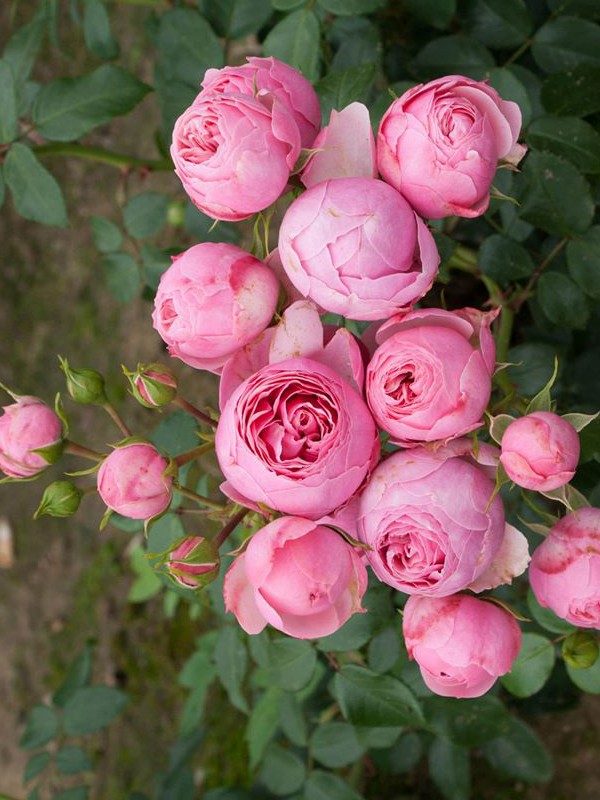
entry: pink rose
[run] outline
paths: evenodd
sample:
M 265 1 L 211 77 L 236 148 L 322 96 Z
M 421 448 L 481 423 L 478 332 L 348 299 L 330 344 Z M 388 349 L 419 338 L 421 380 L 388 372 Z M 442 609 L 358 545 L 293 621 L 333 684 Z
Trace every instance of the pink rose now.
M 504 510 L 499 496 L 491 501 L 494 485 L 481 468 L 467 458 L 447 456 L 443 448 L 434 453 L 422 446 L 408 450 L 395 452 L 377 466 L 363 490 L 359 503 L 358 538 L 371 548 L 364 553 L 374 572 L 380 580 L 405 593 L 440 597 L 450 595 L 467 587 L 486 570 L 501 547 L 505 531 Z
M 360 395 L 336 372 L 328 366 L 307 358 L 293 358 L 265 366 L 238 386 L 225 403 L 216 433 L 216 455 L 227 482 L 222 488 L 227 495 L 229 483 L 240 496 L 283 512 L 317 519 L 343 504 L 358 488 L 368 471 L 379 442 L 372 417 Z
M 218 576 L 220 562 L 218 550 L 214 542 L 201 536 L 190 536 L 179 541 L 168 555 L 164 563 L 166 570 L 175 583 L 186 588 L 197 589 L 202 588 Z
M 231 94 L 203 93 L 177 120 L 174 127 L 171 154 L 176 172 L 192 202 L 204 213 L 215 219 L 237 221 L 244 219 L 272 204 L 283 192 L 300 151 L 300 137 L 297 125 L 287 111 L 277 102 L 265 105 L 260 99 L 246 94 Z
M 100 496 L 108 508 L 126 517 L 147 520 L 160 514 L 168 508 L 172 497 L 172 477 L 166 473 L 170 462 L 158 452 L 154 446 L 148 443 L 133 442 L 116 447 L 103 461 L 97 475 L 97 488 Z
M 407 447 L 423 442 L 454 438 L 479 427 L 491 394 L 491 378 L 494 367 L 494 348 L 489 329 L 496 312 L 485 315 L 473 309 L 446 311 L 439 309 L 425 309 L 407 313 L 391 319 L 379 329 L 378 338 L 381 343 L 368 364 L 366 382 L 367 401 L 377 423 L 392 436 L 394 443 Z M 482 336 L 490 340 L 491 353 L 486 351 L 490 357 L 486 362 L 479 343 Z M 478 320 L 474 325 L 471 316 Z
M 398 192 L 383 182 L 369 178 L 334 178 L 313 186 L 291 204 L 282 221 L 279 238 L 279 254 L 284 268 L 290 280 L 303 296 L 308 297 L 324 309 L 353 319 L 376 320 L 391 316 L 405 306 L 422 298 L 432 284 L 438 270 L 439 256 L 434 240 L 428 229 Z
M 489 193 L 498 161 L 504 159 L 515 164 L 524 153 L 524 149 L 516 144 L 521 124 L 521 111 L 516 103 L 504 100 L 486 83 L 455 75 L 445 77 L 414 87 L 393 102 L 382 119 L 377 138 L 377 155 L 379 171 L 384 179 L 397 188 L 419 214 L 427 218 L 439 218 L 452 215 L 473 218 L 484 213 L 489 205 Z
M 201 243 L 190 248 L 175 258 L 167 271 L 162 275 L 156 295 L 153 322 L 155 328 L 166 343 L 171 354 L 193 367 L 218 372 L 227 359 L 238 349 L 254 339 L 270 322 L 276 307 L 279 287 L 276 278 L 265 264 L 235 245 L 220 243 Z
M 411 597 L 405 605 L 402 628 L 409 657 L 417 660 L 425 685 L 438 695 L 460 698 L 480 697 L 491 688 L 497 678 L 510 670 L 520 650 L 522 637 L 520 628 L 513 617 L 506 611 L 493 603 L 466 595 L 458 595 L 442 598 Z
M 268 58 L 248 57 L 246 64 L 239 66 L 227 66 L 221 69 L 207 69 L 202 85 L 203 89 L 198 98 L 204 97 L 210 93 L 236 93 L 248 95 L 264 100 L 272 97 L 289 112 L 299 130 L 302 147 L 307 148 L 311 146 L 319 129 L 321 117 L 320 104 L 316 93 L 310 82 L 292 67 L 272 57 Z
M 510 423 L 502 436 L 500 460 L 509 478 L 520 487 L 543 492 L 558 488 L 569 482 L 575 474 L 580 452 L 580 443 L 576 429 L 566 420 L 554 413 L 545 411 L 537 411 L 519 418 Z
M 529 578 L 532 590 L 541 605 L 549 608 L 560 617 L 579 627 L 600 628 L 600 508 L 582 508 L 565 516 L 551 528 L 549 535 L 534 551 L 529 568 Z
M 4 412 L 0 419 L 0 469 L 7 476 L 13 478 L 29 478 L 38 474 L 57 459 L 60 454 L 63 435 L 61 421 L 57 414 L 39 399 L 32 396 L 19 396 L 14 403 L 3 408 Z M 35 451 L 47 448 L 54 448 L 56 452 L 49 451 L 44 454 Z
M 363 611 L 361 600 L 367 586 L 366 570 L 358 554 L 342 537 L 329 528 L 300 517 L 280 517 L 253 535 L 245 552 L 236 558 L 225 577 L 224 596 L 226 609 L 234 613 L 240 625 L 249 634 L 257 634 L 268 624 L 295 638 L 314 638 L 326 636 L 338 630 L 354 613 Z
M 176 377 L 168 368 L 158 363 L 138 364 L 137 370 L 133 373 L 124 370 L 130 381 L 133 396 L 143 405 L 150 408 L 157 408 L 168 404 L 174 400 L 177 395 L 178 386 Z

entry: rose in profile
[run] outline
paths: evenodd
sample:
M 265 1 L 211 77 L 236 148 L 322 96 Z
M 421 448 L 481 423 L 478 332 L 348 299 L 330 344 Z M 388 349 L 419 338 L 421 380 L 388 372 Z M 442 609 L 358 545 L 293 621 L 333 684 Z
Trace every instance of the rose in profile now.
M 234 613 L 240 625 L 249 634 L 259 633 L 267 623 L 293 637 L 305 639 L 326 636 L 338 630 L 354 613 L 363 611 L 361 600 L 367 586 L 366 570 L 357 552 L 338 534 L 330 528 L 300 517 L 279 517 L 253 535 L 244 553 L 236 558 L 225 577 L 224 596 L 226 609 Z
M 409 90 L 391 104 L 381 121 L 377 138 L 377 155 L 379 171 L 384 179 L 397 188 L 419 214 L 427 218 L 439 218 L 447 216 L 475 217 L 484 213 L 489 205 L 489 194 L 498 161 L 503 159 L 514 164 L 523 156 L 526 149 L 516 144 L 521 124 L 521 113 L 517 103 L 503 100 L 497 92 L 486 83 L 458 75 L 451 75 L 420 85 Z
M 529 568 L 529 579 L 531 587 L 540 604 L 551 609 L 558 616 L 579 627 L 600 628 L 600 508 L 582 508 L 568 514 L 553 526 L 545 540 L 534 550 Z
M 31 396 L 19 396 L 14 403 L 4 407 L 0 422 L 0 469 L 8 477 L 16 479 L 34 477 L 56 460 L 60 454 L 63 435 L 61 421 L 57 414 L 38 398 Z
M 498 677 L 507 673 L 516 659 L 521 646 L 522 632 L 515 620 L 507 611 L 491 602 L 465 595 L 458 594 L 442 598 L 410 597 L 404 608 L 402 628 L 409 657 L 417 661 L 425 684 L 438 695 L 460 698 L 480 697 L 490 689 Z

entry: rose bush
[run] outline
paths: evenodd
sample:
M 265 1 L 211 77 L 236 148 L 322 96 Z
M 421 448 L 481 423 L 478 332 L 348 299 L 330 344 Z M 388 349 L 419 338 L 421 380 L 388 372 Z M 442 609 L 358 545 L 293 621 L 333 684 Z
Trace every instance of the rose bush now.
M 57 414 L 38 398 L 31 396 L 19 396 L 14 403 L 3 407 L 3 413 L 0 419 L 0 469 L 8 477 L 17 479 L 34 477 L 48 467 L 60 454 L 60 446 L 63 436 L 61 421 Z M 39 452 L 47 449 L 47 453 Z

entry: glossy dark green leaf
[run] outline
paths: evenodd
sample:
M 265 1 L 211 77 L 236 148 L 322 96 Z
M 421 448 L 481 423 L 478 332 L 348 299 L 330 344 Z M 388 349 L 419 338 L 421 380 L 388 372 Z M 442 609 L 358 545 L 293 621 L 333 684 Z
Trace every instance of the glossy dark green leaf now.
M 572 69 L 557 73 L 548 78 L 542 86 L 541 97 L 544 106 L 547 112 L 559 115 L 585 117 L 600 111 L 600 67 L 590 64 L 583 64 Z
M 526 138 L 528 145 L 541 150 L 547 150 L 557 155 L 565 157 L 584 173 L 596 174 L 600 172 L 600 133 L 588 123 L 576 117 L 553 116 L 540 118 L 533 121 L 528 128 Z
M 569 272 L 576 284 L 590 297 L 596 300 L 600 300 L 600 226 L 594 226 L 581 236 L 570 241 L 566 248 L 566 256 Z
M 553 668 L 555 660 L 555 653 L 554 646 L 550 640 L 540 634 L 532 633 L 524 633 L 521 650 L 509 673 L 501 677 L 501 683 L 510 693 L 518 697 L 528 697 L 541 689 L 548 679 Z
M 363 800 L 362 796 L 352 789 L 349 784 L 335 774 L 318 770 L 313 770 L 309 775 L 305 784 L 304 791 L 304 800 Z
M 51 754 L 46 751 L 35 753 L 27 762 L 24 772 L 24 782 L 27 783 L 42 772 L 47 767 L 51 760 Z
M 57 716 L 53 709 L 44 705 L 36 705 L 29 713 L 26 722 L 25 730 L 18 745 L 23 749 L 28 750 L 36 749 L 43 746 L 52 740 L 59 733 L 59 725 Z
M 549 320 L 559 327 L 573 329 L 585 329 L 590 317 L 590 306 L 584 294 L 577 284 L 567 276 L 557 272 L 548 272 L 541 275 L 537 287 L 537 297 L 542 310 Z
M 534 263 L 528 251 L 521 245 L 505 236 L 493 234 L 482 242 L 479 257 L 479 264 L 483 274 L 505 287 L 512 282 L 527 278 L 532 274 L 535 267 Z
M 441 793 L 448 800 L 468 800 L 471 796 L 471 784 L 469 751 L 447 739 L 437 737 L 432 743 L 429 750 L 428 759 L 430 777 Z
M 507 734 L 483 744 L 481 748 L 484 755 L 491 765 L 499 771 L 517 779 L 533 783 L 548 781 L 551 777 L 553 772 L 553 764 L 551 755 L 537 735 L 525 723 L 513 718 L 510 730 Z
M 245 738 L 248 745 L 250 760 L 250 767 L 254 768 L 262 759 L 268 744 L 272 739 L 279 725 L 279 707 L 283 691 L 274 686 L 265 692 L 254 706 L 251 711 L 245 733 Z
M 62 190 L 54 178 L 38 160 L 30 148 L 16 141 L 11 147 L 4 162 L 4 179 L 11 192 L 15 207 L 22 217 L 47 225 L 65 227 L 68 223 Z
M 479 698 L 467 699 L 459 699 L 434 696 L 425 699 L 423 704 L 427 723 L 438 735 L 452 740 L 455 744 L 466 747 L 473 747 L 507 732 L 510 727 L 510 716 L 505 706 L 496 698 L 488 695 Z
M 488 49 L 475 39 L 464 35 L 450 35 L 429 41 L 419 52 L 413 62 L 413 68 L 421 79 L 428 80 L 449 74 L 460 74 L 476 79 L 482 79 L 487 71 L 495 66 L 494 58 Z
M 489 84 L 497 91 L 504 100 L 512 100 L 518 104 L 522 114 L 522 122 L 523 126 L 529 125 L 533 112 L 531 99 L 527 88 L 512 70 L 504 67 L 490 69 L 488 73 Z
M 401 735 L 390 749 L 389 754 L 389 769 L 392 774 L 401 774 L 412 770 L 419 762 L 423 754 L 423 744 L 420 736 L 413 732 L 408 732 Z
M 299 790 L 304 783 L 306 771 L 303 761 L 296 755 L 277 744 L 271 743 L 267 749 L 259 771 L 259 779 L 271 793 L 277 796 L 287 796 Z
M 215 647 L 214 659 L 218 677 L 226 690 L 231 704 L 248 714 L 248 703 L 242 692 L 242 686 L 246 673 L 248 660 L 242 632 L 237 626 L 227 626 L 222 628 Z
M 211 67 L 220 68 L 223 64 L 223 52 L 220 42 L 209 24 L 199 13 L 190 8 L 176 8 L 161 14 L 157 41 L 161 57 L 161 68 L 167 81 L 178 81 L 189 86 L 198 92 L 206 70 Z
M 65 774 L 74 774 L 92 770 L 93 766 L 87 753 L 81 748 L 77 746 L 66 746 L 57 753 L 55 759 L 56 766 L 59 772 Z
M 571 15 L 578 15 L 590 18 L 600 18 L 600 7 L 596 0 L 546 0 L 546 4 L 550 10 Z
M 166 217 L 169 200 L 167 196 L 158 192 L 148 191 L 135 196 L 128 201 L 123 210 L 124 224 L 129 234 L 134 238 L 141 239 L 149 237 L 158 233 L 166 223 Z
M 0 59 L 0 107 L 3 111 L 0 115 L 0 144 L 8 143 L 12 141 L 16 138 L 18 130 L 18 120 L 17 97 L 15 81 L 12 68 L 9 62 L 4 59 Z
M 347 666 L 338 672 L 334 679 L 335 694 L 346 719 L 356 725 L 371 727 L 380 727 L 410 725 L 419 725 L 423 719 L 421 707 L 413 693 L 400 681 L 390 676 L 378 674 L 359 666 Z
M 307 722 L 297 693 L 286 692 L 281 696 L 280 709 L 280 725 L 283 732 L 290 742 L 300 747 L 305 746 L 308 738 L 307 733 Z
M 121 230 L 111 221 L 104 217 L 93 215 L 90 219 L 90 223 L 95 244 L 98 250 L 103 253 L 109 253 L 117 251 L 122 246 L 123 236 Z
M 502 49 L 517 47 L 522 44 L 532 29 L 532 20 L 526 4 L 523 0 L 469 0 L 466 10 L 467 29 L 470 35 L 489 47 Z
M 81 653 L 72 663 L 61 685 L 55 693 L 53 697 L 53 703 L 62 708 L 70 697 L 79 689 L 88 685 L 91 679 L 93 649 L 89 643 L 84 648 Z
M 446 29 L 450 24 L 456 12 L 457 0 L 405 0 L 404 6 L 407 12 L 421 21 L 438 29 Z
M 585 64 L 600 65 L 600 26 L 577 17 L 560 16 L 555 19 L 549 21 L 536 32 L 532 48 L 533 57 L 541 68 L 550 73 L 566 70 Z
M 325 767 L 336 768 L 348 765 L 358 760 L 364 753 L 366 748 L 360 743 L 354 726 L 343 722 L 333 722 L 319 725 L 312 734 L 309 745 L 311 756 Z
M 330 68 L 331 73 L 342 71 L 364 64 L 375 66 L 380 62 L 383 48 L 379 28 L 369 20 L 363 17 L 338 17 L 327 30 L 327 38 L 334 48 L 335 52 Z
M 600 694 L 600 659 L 597 659 L 593 665 L 585 669 L 575 668 L 568 664 L 565 666 L 570 679 L 578 688 L 587 693 L 596 695 Z
M 548 344 L 532 342 L 514 346 L 509 350 L 507 361 L 512 365 L 505 370 L 519 393 L 525 397 L 532 397 L 545 386 L 553 373 L 556 354 L 555 348 Z
M 368 666 L 374 671 L 380 673 L 386 672 L 391 669 L 399 658 L 401 649 L 400 642 L 400 633 L 397 626 L 393 625 L 382 630 L 375 634 L 369 643 L 368 650 Z
M 130 303 L 137 294 L 141 286 L 141 278 L 139 266 L 136 261 L 129 253 L 121 252 L 107 253 L 100 261 L 104 270 L 108 287 L 115 299 L 121 303 Z
M 263 42 L 263 49 L 265 56 L 272 56 L 286 62 L 299 71 L 310 81 L 316 81 L 319 76 L 320 49 L 319 45 L 320 35 L 320 24 L 318 18 L 312 9 L 302 8 L 289 14 L 274 26 Z
M 229 39 L 236 39 L 258 31 L 263 27 L 273 13 L 273 7 L 270 0 L 203 0 L 204 15 L 219 35 Z
M 112 34 L 110 24 L 110 20 L 106 6 L 103 0 L 86 0 L 83 9 L 83 29 L 86 45 L 91 53 L 104 60 L 110 60 L 119 56 L 120 48 L 118 43 Z
M 352 102 L 364 100 L 365 94 L 371 85 L 375 72 L 374 64 L 363 64 L 340 72 L 331 72 L 318 82 L 315 87 L 320 98 L 323 120 L 328 123 L 331 109 L 342 109 Z
M 304 687 L 312 678 L 316 665 L 317 655 L 313 646 L 306 641 L 289 638 L 281 638 L 270 641 L 268 651 L 268 663 L 266 670 L 269 683 L 289 691 L 296 691 Z
M 317 643 L 318 649 L 326 652 L 345 651 L 357 649 L 365 644 L 372 635 L 374 627 L 374 619 L 367 613 L 365 614 L 355 614 L 336 632 L 326 637 L 319 639 Z
M 385 5 L 386 0 L 317 0 L 318 4 L 325 10 L 337 15 L 351 16 L 372 13 Z
M 63 724 L 65 733 L 70 736 L 86 735 L 95 732 L 104 728 L 123 711 L 128 701 L 127 694 L 113 687 L 103 686 L 93 686 L 78 689 L 66 702 L 63 711 Z

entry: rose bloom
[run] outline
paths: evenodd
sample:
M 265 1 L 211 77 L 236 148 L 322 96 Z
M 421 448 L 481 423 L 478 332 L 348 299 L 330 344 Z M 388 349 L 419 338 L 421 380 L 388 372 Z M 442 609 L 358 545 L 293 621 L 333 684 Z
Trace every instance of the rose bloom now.
M 497 312 L 483 314 L 473 309 L 446 311 L 439 309 L 423 309 L 396 316 L 379 328 L 378 339 L 381 343 L 368 364 L 366 382 L 367 401 L 377 423 L 392 436 L 394 443 L 407 447 L 422 442 L 447 439 L 462 435 L 480 426 L 482 415 L 490 399 L 495 350 L 489 327 Z
M 432 284 L 439 267 L 439 255 L 431 233 L 398 192 L 383 182 L 371 177 L 333 178 L 319 183 L 306 191 L 289 206 L 281 224 L 279 238 L 279 256 L 288 277 L 301 294 L 328 311 L 359 320 L 377 320 L 391 316 L 403 307 L 422 298 Z
M 265 264 L 235 245 L 223 243 L 201 243 L 190 248 L 175 258 L 167 271 L 162 275 L 155 298 L 153 317 L 153 325 L 167 345 L 170 353 L 192 367 L 218 372 L 227 359 L 238 349 L 252 340 L 269 324 L 277 303 L 279 286 L 274 274 Z
M 19 396 L 15 403 L 3 407 L 4 412 L 0 419 L 0 469 L 6 476 L 17 479 L 33 477 L 42 471 L 59 456 L 58 448 L 63 438 L 62 423 L 57 414 L 38 398 L 31 396 Z M 49 454 L 45 456 L 35 451 L 57 446 L 57 452 L 54 458 Z
M 108 508 L 126 517 L 147 520 L 160 514 L 168 508 L 172 497 L 172 477 L 165 474 L 169 464 L 168 460 L 159 453 L 154 446 L 148 443 L 133 442 L 116 447 L 103 461 L 97 475 L 97 488 L 100 496 Z
M 532 590 L 541 605 L 549 608 L 558 616 L 579 627 L 600 628 L 600 508 L 582 508 L 565 516 L 551 528 L 549 535 L 534 551 L 529 568 L 529 579 Z
M 230 496 L 229 485 L 242 497 L 289 514 L 297 514 L 316 519 L 338 507 L 352 495 L 364 479 L 379 445 L 376 428 L 368 408 L 357 391 L 330 367 L 308 358 L 293 358 L 263 367 L 234 390 L 223 408 L 216 433 L 216 454 L 227 483 L 221 487 Z
M 466 588 L 486 571 L 502 544 L 505 531 L 504 510 L 499 496 L 491 502 L 494 485 L 481 468 L 467 458 L 450 456 L 442 449 L 434 453 L 423 447 L 393 453 L 376 467 L 360 497 L 357 525 L 358 538 L 371 548 L 364 554 L 379 580 L 405 593 L 433 596 L 446 596 Z
M 290 516 L 278 518 L 253 535 L 244 553 L 236 558 L 225 577 L 224 594 L 226 610 L 234 613 L 240 625 L 249 634 L 259 633 L 267 623 L 289 635 L 301 639 L 323 637 L 335 632 L 356 612 L 362 612 L 361 600 L 367 587 L 367 573 L 359 555 L 341 536 L 329 528 L 303 518 Z
M 517 164 L 526 149 L 516 144 L 521 125 L 521 111 L 516 103 L 504 100 L 488 84 L 455 74 L 413 87 L 393 102 L 381 120 L 377 140 L 377 155 L 379 171 L 384 179 L 397 188 L 419 214 L 427 218 L 439 218 L 447 216 L 475 217 L 484 213 L 489 205 L 489 193 L 498 161 L 503 159 Z
M 209 93 L 197 98 L 192 106 L 185 110 L 175 124 L 170 152 L 178 175 L 189 198 L 200 211 L 215 219 L 237 221 L 244 219 L 272 204 L 283 192 L 300 151 L 300 136 L 297 125 L 286 109 L 276 102 L 269 108 L 257 98 L 244 94 L 225 94 Z
M 500 460 L 509 478 L 520 487 L 538 491 L 548 491 L 562 486 L 570 481 L 575 473 L 580 453 L 580 443 L 576 429 L 565 419 L 554 413 L 545 411 L 537 411 L 519 418 L 510 423 L 502 436 Z
M 405 605 L 402 626 L 409 657 L 417 661 L 424 681 L 428 688 L 439 695 L 460 698 L 478 697 L 486 693 L 499 677 L 510 670 L 520 650 L 522 638 L 521 630 L 513 617 L 506 611 L 493 603 L 466 595 L 457 594 L 445 598 L 411 597 Z

